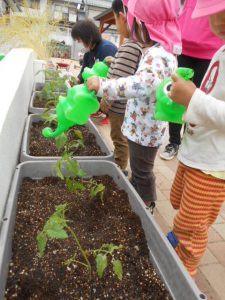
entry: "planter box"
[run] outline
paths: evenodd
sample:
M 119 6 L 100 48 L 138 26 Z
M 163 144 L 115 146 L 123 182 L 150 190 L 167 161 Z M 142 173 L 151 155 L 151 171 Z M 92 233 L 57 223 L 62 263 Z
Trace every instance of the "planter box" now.
M 57 160 L 61 157 L 57 156 L 54 157 L 50 156 L 31 156 L 29 153 L 30 131 L 30 129 L 32 125 L 32 123 L 36 123 L 40 121 L 41 119 L 40 115 L 29 115 L 26 122 L 23 139 L 21 149 L 21 153 L 20 160 L 21 162 L 28 161 L 52 160 Z M 104 156 L 77 156 L 74 158 L 81 160 L 109 160 L 113 161 L 113 153 L 103 139 L 97 128 L 91 120 L 90 119 L 86 125 L 88 127 L 89 131 L 95 135 L 97 144 L 100 148 L 100 150 L 107 154 Z
M 47 108 L 43 108 L 35 107 L 34 104 L 35 99 L 38 93 L 40 93 L 40 91 L 36 91 L 38 90 L 34 91 L 31 97 L 31 99 L 28 110 L 29 110 L 29 113 L 36 114 L 42 114 L 46 109 Z M 49 109 L 49 113 L 55 113 L 55 109 L 51 109 L 50 111 Z M 58 93 L 58 96 L 63 95 L 61 96 L 65 95 L 65 92 L 60 92 L 62 93 Z
M 149 253 L 152 261 L 159 273 L 173 299 L 178 300 L 189 300 L 206 299 L 205 295 L 201 294 L 194 282 L 190 277 L 177 256 L 174 250 L 169 243 L 150 214 L 145 208 L 142 201 L 134 189 L 120 170 L 114 163 L 105 161 L 80 161 L 81 168 L 85 170 L 88 176 L 101 175 L 107 175 L 111 176 L 119 187 L 127 192 L 132 209 L 140 218 L 145 234 L 149 249 Z M 11 253 L 12 239 L 14 227 L 17 205 L 17 197 L 23 177 L 29 177 L 34 179 L 52 176 L 54 161 L 43 161 L 41 162 L 26 162 L 17 166 L 14 176 L 3 220 L 2 229 L 0 233 L 0 279 L 0 299 L 3 299 L 5 286 L 7 279 L 7 274 Z

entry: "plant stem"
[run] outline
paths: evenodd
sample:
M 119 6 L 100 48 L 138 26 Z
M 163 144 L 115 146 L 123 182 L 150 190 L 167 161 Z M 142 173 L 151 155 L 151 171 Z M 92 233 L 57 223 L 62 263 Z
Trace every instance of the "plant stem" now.
M 78 238 L 77 237 L 75 233 L 70 226 L 66 225 L 68 226 L 66 226 L 68 230 L 69 230 L 76 242 L 79 249 L 83 256 L 83 257 L 85 260 L 86 261 L 88 270 L 91 271 L 91 266 L 89 261 L 84 250 L 83 249 L 80 243 Z

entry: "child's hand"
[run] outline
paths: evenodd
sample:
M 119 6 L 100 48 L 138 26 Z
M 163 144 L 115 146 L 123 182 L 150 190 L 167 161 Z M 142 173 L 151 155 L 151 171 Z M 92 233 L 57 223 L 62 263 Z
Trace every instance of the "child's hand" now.
M 106 56 L 108 57 L 105 57 L 104 61 L 110 68 L 110 66 L 114 59 L 115 58 L 111 56 Z
M 96 91 L 96 93 L 98 92 L 100 85 L 100 81 L 98 77 L 92 77 L 88 79 L 87 82 L 87 86 L 90 91 Z
M 172 100 L 187 107 L 188 107 L 190 101 L 196 89 L 196 88 L 195 84 L 191 81 L 186 81 L 176 75 L 172 75 L 171 77 L 173 81 L 170 93 L 168 95 Z

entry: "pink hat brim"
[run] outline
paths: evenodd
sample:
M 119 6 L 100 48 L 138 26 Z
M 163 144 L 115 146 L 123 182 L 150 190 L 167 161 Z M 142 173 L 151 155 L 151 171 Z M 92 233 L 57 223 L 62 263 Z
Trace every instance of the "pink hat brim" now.
M 203 8 L 198 7 L 198 4 L 196 4 L 195 8 L 192 14 L 192 18 L 197 18 L 207 16 L 209 16 L 222 11 L 225 10 L 225 1 L 223 0 L 221 2 L 212 6 L 208 7 L 201 7 Z

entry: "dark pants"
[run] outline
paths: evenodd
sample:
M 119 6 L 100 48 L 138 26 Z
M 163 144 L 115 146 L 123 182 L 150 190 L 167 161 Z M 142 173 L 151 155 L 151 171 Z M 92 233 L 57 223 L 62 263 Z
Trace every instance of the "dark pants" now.
M 140 196 L 147 205 L 151 202 L 156 201 L 156 195 L 155 176 L 153 172 L 154 163 L 158 148 L 148 147 L 143 146 L 128 140 L 129 149 L 130 157 L 130 165 L 132 173 L 130 181 Z
M 194 74 L 193 81 L 197 87 L 200 87 L 201 82 L 208 68 L 210 61 L 211 60 L 201 59 L 195 58 L 183 55 L 179 55 L 181 56 L 178 56 L 178 66 L 181 67 L 188 67 L 193 69 L 195 73 Z M 181 124 L 171 123 L 169 123 L 169 137 L 170 135 L 169 141 L 170 143 L 180 145 L 181 141 L 181 136 L 180 131 L 181 133 L 182 126 Z

